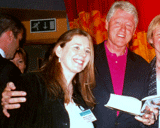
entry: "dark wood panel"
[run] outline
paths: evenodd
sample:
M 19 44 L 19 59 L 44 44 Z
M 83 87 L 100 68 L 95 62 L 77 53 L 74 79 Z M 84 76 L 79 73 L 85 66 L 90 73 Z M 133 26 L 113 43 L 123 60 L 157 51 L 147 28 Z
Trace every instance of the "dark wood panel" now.
M 0 12 L 9 14 L 14 16 L 18 18 L 19 20 L 24 21 L 28 21 L 32 19 L 39 19 L 54 18 L 66 18 L 66 11 L 50 10 L 39 10 L 25 9 L 9 8 L 0 8 Z

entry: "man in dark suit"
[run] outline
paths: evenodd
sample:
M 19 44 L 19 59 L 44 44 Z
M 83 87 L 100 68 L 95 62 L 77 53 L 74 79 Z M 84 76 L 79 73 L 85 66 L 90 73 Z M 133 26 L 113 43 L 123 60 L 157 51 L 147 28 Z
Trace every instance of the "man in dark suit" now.
M 127 44 L 129 43 L 133 36 L 137 26 L 138 20 L 138 14 L 136 9 L 133 5 L 128 2 L 122 1 L 118 1 L 113 4 L 108 13 L 106 19 L 106 28 L 108 32 L 108 39 L 99 45 L 95 46 L 95 58 L 96 80 L 96 87 L 94 90 L 94 94 L 97 104 L 93 110 L 94 113 L 97 119 L 95 123 L 97 128 L 136 128 L 141 127 L 140 121 L 147 125 L 150 125 L 154 123 L 153 118 L 147 119 L 143 117 L 137 116 L 132 115 L 124 112 L 121 112 L 104 107 L 104 106 L 108 101 L 110 97 L 110 93 L 121 95 L 125 95 L 135 97 L 140 100 L 147 95 L 149 80 L 148 80 L 150 72 L 150 67 L 148 63 L 141 57 L 137 55 L 132 52 L 127 48 Z
M 2 92 L 4 89 L 8 81 L 14 81 L 21 73 L 19 69 L 11 62 L 9 60 L 13 58 L 16 51 L 19 47 L 19 42 L 22 38 L 24 30 L 24 27 L 20 21 L 14 17 L 11 16 L 6 14 L 0 14 L 0 95 L 0 99 L 2 95 Z M 2 112 L 1 108 L 0 106 L 0 111 Z

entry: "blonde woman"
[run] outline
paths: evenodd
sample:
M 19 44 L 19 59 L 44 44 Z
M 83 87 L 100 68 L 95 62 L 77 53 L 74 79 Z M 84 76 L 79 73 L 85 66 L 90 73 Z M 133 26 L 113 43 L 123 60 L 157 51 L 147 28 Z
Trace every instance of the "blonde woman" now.
M 155 52 L 156 56 L 153 59 L 150 64 L 152 69 L 150 80 L 148 95 L 156 95 L 154 94 L 160 95 L 160 15 L 157 15 L 150 23 L 149 28 L 148 26 L 147 39 L 148 41 L 155 50 Z M 160 128 L 159 121 L 158 121 L 151 127 L 154 128 Z M 154 104 L 157 104 L 157 102 L 160 106 L 160 100 L 158 101 L 153 101 Z

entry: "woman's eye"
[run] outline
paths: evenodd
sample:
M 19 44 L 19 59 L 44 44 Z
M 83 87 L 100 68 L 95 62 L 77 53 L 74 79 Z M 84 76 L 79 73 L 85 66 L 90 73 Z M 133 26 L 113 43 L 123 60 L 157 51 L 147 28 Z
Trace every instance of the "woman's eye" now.
M 78 46 L 74 47 L 74 48 L 78 50 L 80 48 Z
M 19 61 L 19 63 L 23 63 L 23 61 Z
M 91 51 L 90 50 L 86 50 L 86 53 L 90 53 Z

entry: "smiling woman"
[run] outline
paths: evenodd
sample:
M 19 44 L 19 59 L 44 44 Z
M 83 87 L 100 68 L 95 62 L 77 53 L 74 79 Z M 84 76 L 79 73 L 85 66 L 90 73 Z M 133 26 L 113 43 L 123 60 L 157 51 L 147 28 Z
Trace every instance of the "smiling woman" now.
M 60 59 L 61 63 L 62 66 L 64 71 L 67 71 L 65 72 L 69 75 L 73 74 L 74 76 L 76 72 L 77 73 L 81 71 L 85 68 L 88 63 L 90 59 L 90 50 L 89 41 L 87 37 L 77 35 L 73 37 L 71 41 L 68 42 L 64 48 L 61 48 L 60 45 L 57 49 L 57 54 Z
M 154 94 L 160 95 L 160 15 L 157 15 L 157 16 L 153 18 L 153 19 L 149 25 L 147 35 L 147 39 L 148 41 L 155 50 L 155 52 L 156 56 L 153 59 L 150 64 L 152 69 L 151 75 L 150 77 L 150 81 L 148 94 L 151 95 L 156 95 Z M 153 127 L 156 128 L 160 128 L 160 115 L 158 121 L 156 121 Z M 153 100 L 154 105 L 158 105 L 158 107 L 160 102 L 159 98 L 156 102 L 156 100 Z
M 38 72 L 34 73 L 23 74 L 19 80 L 15 84 L 17 90 L 23 90 L 27 92 L 27 99 L 26 103 L 21 105 L 21 108 L 16 110 L 12 110 L 10 119 L 5 119 L 3 126 L 8 128 L 13 127 L 18 128 L 25 127 L 42 128 L 46 127 L 51 128 L 83 128 L 81 127 L 93 128 L 94 127 L 92 123 L 95 119 L 93 120 L 87 120 L 86 116 L 94 116 L 89 108 L 94 107 L 95 104 L 93 95 L 91 90 L 92 90 L 95 84 L 94 71 L 94 54 L 92 40 L 89 34 L 79 29 L 74 29 L 68 31 L 61 36 L 60 37 L 52 50 L 50 57 L 46 63 L 42 67 Z M 4 103 L 4 109 L 6 104 Z M 4 92 L 8 90 L 5 89 Z

